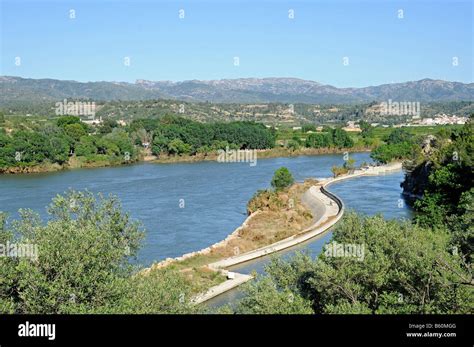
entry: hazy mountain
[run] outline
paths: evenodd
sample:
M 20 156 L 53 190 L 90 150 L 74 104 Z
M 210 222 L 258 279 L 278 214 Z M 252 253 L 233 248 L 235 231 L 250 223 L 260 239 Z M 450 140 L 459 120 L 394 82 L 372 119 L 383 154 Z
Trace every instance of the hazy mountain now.
M 22 101 L 59 101 L 65 98 L 104 100 L 140 100 L 164 97 L 156 91 L 152 92 L 145 89 L 142 86 L 128 83 L 104 82 L 90 82 L 84 83 L 75 81 L 47 79 L 27 79 L 18 77 L 0 76 L 0 103 L 19 100 Z
M 47 79 L 29 79 L 7 76 L 0 76 L 0 105 L 7 105 L 14 102 L 24 102 L 59 101 L 65 98 L 74 99 L 90 99 L 99 101 L 120 100 L 179 99 L 177 100 L 225 103 L 244 103 L 271 102 L 294 103 L 348 103 L 380 101 L 391 99 L 395 101 L 417 101 L 421 102 L 474 100 L 474 83 L 468 84 L 438 80 L 425 79 L 418 81 L 380 85 L 361 88 L 338 88 L 313 81 L 303 80 L 295 78 L 252 78 L 228 79 L 204 81 L 194 80 L 179 82 L 138 80 L 134 83 L 118 82 L 89 82 L 85 83 L 74 81 Z

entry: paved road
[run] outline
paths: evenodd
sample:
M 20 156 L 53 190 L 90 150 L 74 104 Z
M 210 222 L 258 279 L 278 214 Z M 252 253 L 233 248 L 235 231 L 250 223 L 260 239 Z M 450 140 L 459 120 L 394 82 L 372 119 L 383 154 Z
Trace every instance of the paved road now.
M 325 204 L 321 201 L 313 198 L 308 188 L 308 191 L 307 189 L 303 195 L 302 194 L 301 200 L 304 205 L 309 208 L 313 215 L 313 219 L 312 224 L 316 223 L 324 214 L 326 209 Z

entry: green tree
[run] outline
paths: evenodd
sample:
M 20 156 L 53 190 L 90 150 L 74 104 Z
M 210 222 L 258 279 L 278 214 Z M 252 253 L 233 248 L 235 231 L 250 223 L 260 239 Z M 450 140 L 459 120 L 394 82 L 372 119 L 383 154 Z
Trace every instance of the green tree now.
M 306 147 L 317 148 L 326 148 L 330 147 L 332 143 L 332 139 L 330 135 L 326 133 L 313 133 L 308 136 L 306 140 Z
M 457 248 L 465 257 L 467 262 L 471 262 L 474 249 L 474 232 L 472 225 L 474 214 L 473 202 L 474 198 L 474 177 L 473 173 L 474 159 L 474 133 L 472 123 L 468 123 L 461 129 L 451 134 L 451 138 L 443 141 L 438 138 L 425 144 L 424 150 L 413 154 L 405 164 L 408 169 L 403 183 L 404 191 L 417 197 L 413 205 L 416 212 L 415 220 L 425 227 L 446 228 L 452 231 L 452 246 Z
M 135 147 L 128 133 L 123 129 L 119 128 L 115 128 L 112 132 L 104 136 L 103 140 L 107 141 L 113 145 L 118 148 L 118 153 L 114 153 L 117 155 L 123 155 L 127 153 L 132 157 L 136 155 Z
M 14 242 L 14 234 L 17 241 L 37 246 L 37 258 L 0 258 L 0 271 L 2 280 L 0 284 L 0 308 L 17 313 L 60 313 L 89 312 L 121 297 L 125 279 L 132 273 L 128 262 L 129 256 L 135 255 L 139 247 L 143 234 L 138 225 L 130 221 L 128 215 L 122 213 L 118 200 L 114 198 L 96 200 L 92 194 L 71 191 L 64 196 L 56 196 L 48 210 L 51 218 L 45 225 L 40 222 L 40 218 L 31 211 L 20 211 L 21 219 L 15 223 L 13 230 L 6 230 L 3 226 L 2 237 Z
M 302 126 L 302 132 L 306 133 L 306 132 L 310 131 L 315 132 L 316 130 L 316 126 L 312 124 L 306 124 Z
M 192 287 L 182 274 L 174 270 L 152 270 L 147 273 L 137 273 L 135 268 L 130 262 L 136 255 L 144 236 L 144 231 L 138 223 L 131 221 L 129 215 L 122 212 L 120 204 L 116 197 L 105 198 L 101 196 L 95 197 L 92 193 L 69 191 L 67 194 L 54 198 L 48 210 L 50 217 L 45 223 L 41 222 L 40 217 L 31 211 L 27 210 L 21 211 L 19 220 L 7 225 L 5 214 L 0 213 L 0 244 L 14 243 L 37 245 L 36 257 L 0 257 L 0 314 L 11 313 L 24 314 L 119 313 L 185 313 L 198 312 L 202 309 L 192 304 Z
M 397 144 L 405 142 L 410 142 L 412 138 L 412 136 L 406 129 L 400 128 L 395 128 L 389 135 L 386 141 L 389 144 Z
M 126 284 L 126 290 L 123 296 L 115 302 L 112 302 L 99 313 L 134 314 L 155 314 L 159 313 L 172 314 L 179 314 L 202 313 L 206 309 L 191 302 L 194 295 L 192 285 L 179 272 L 165 268 L 166 269 L 153 270 L 146 274 L 141 274 L 130 277 Z
M 209 123 L 205 124 L 179 117 L 167 115 L 157 119 L 142 119 L 132 122 L 130 126 L 131 131 L 136 132 L 140 129 L 144 129 L 149 133 L 153 133 L 153 137 L 152 152 L 157 155 L 163 153 L 176 154 L 177 145 L 187 154 L 195 154 L 200 147 L 208 146 L 214 149 L 224 149 L 228 146 L 234 149 L 262 149 L 275 147 L 275 129 L 268 129 L 262 124 L 250 122 Z M 184 146 L 180 143 L 174 140 L 180 140 L 186 145 Z M 171 151 L 169 151 L 169 144 L 174 141 L 171 145 Z
M 276 190 L 279 190 L 284 189 L 288 187 L 293 184 L 294 180 L 292 175 L 290 171 L 285 167 L 281 167 L 275 171 L 274 175 L 271 182 L 271 186 Z
M 332 132 L 332 141 L 333 145 L 339 148 L 348 148 L 353 147 L 354 143 L 350 136 L 348 135 L 346 131 L 345 131 L 340 128 L 334 128 L 336 129 L 332 129 L 331 134 Z
M 61 164 L 67 162 L 69 158 L 69 154 L 70 146 L 68 138 L 66 136 L 58 134 L 49 138 L 49 150 L 47 156 L 51 161 Z
M 191 152 L 191 147 L 190 145 L 183 142 L 182 140 L 178 139 L 174 139 L 168 143 L 168 153 L 173 155 L 177 155 L 188 154 Z
M 77 124 L 81 124 L 81 121 L 79 117 L 75 116 L 63 116 L 59 118 L 58 118 L 56 122 L 56 123 L 59 127 L 63 127 L 63 129 L 66 125 Z
M 371 153 L 371 158 L 379 162 L 384 163 L 388 163 L 392 161 L 397 160 L 406 159 L 410 157 L 414 148 L 413 144 L 409 142 L 397 142 L 399 143 L 385 144 L 381 145 L 374 149 Z
M 92 136 L 87 136 L 87 135 L 81 137 L 79 142 L 75 147 L 75 154 L 78 156 L 83 156 L 88 157 L 97 153 L 97 148 L 95 144 L 94 137 Z
M 86 135 L 86 132 L 81 124 L 77 123 L 72 123 L 74 124 L 67 124 L 64 126 L 64 130 L 67 135 L 71 137 L 74 141 L 78 142 L 82 136 Z
M 236 313 L 243 314 L 309 314 L 313 313 L 311 305 L 311 301 L 306 299 L 286 288 L 280 290 L 270 278 L 266 277 L 262 277 L 256 282 L 252 282 L 245 285 L 243 290 L 245 296 L 238 304 L 236 308 Z
M 359 123 L 359 126 L 361 130 L 361 134 L 364 139 L 372 138 L 373 136 L 373 127 L 367 122 L 363 120 L 362 119 Z
M 15 165 L 22 166 L 30 166 L 38 164 L 42 162 L 47 158 L 50 151 L 48 138 L 43 134 L 33 131 L 20 130 L 13 133 L 11 140 L 11 148 L 13 149 L 15 161 Z M 19 154 L 19 159 L 18 161 L 15 154 Z
M 107 118 L 108 119 L 105 119 L 99 129 L 100 133 L 105 134 L 111 133 L 113 130 L 114 129 L 118 127 L 118 123 L 115 120 Z
M 162 135 L 158 135 L 154 137 L 152 147 L 152 153 L 156 155 L 159 155 L 165 152 L 167 153 L 169 140 L 163 136 Z

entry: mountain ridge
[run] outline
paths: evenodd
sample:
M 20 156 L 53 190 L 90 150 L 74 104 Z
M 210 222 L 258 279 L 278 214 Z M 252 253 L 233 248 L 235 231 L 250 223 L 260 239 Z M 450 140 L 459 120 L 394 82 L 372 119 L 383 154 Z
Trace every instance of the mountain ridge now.
M 56 101 L 66 98 L 95 100 L 99 101 L 132 100 L 173 99 L 194 102 L 235 103 L 253 103 L 258 102 L 273 103 L 355 103 L 387 100 L 428 102 L 439 101 L 474 101 L 474 83 L 453 82 L 426 78 L 422 80 L 383 84 L 374 86 L 340 88 L 314 81 L 291 77 L 244 78 L 211 80 L 157 81 L 138 79 L 135 83 L 114 81 L 80 82 L 72 80 L 42 79 L 34 79 L 12 76 L 0 76 L 0 105 L 21 101 L 29 102 Z

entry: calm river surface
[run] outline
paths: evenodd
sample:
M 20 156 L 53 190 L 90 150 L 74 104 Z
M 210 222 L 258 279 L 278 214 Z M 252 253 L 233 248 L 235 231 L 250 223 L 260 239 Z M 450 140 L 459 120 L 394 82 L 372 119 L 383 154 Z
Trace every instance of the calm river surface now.
M 298 181 L 308 177 L 327 177 L 331 175 L 330 169 L 332 165 L 343 165 L 342 153 L 334 155 L 308 156 L 259 160 L 256 166 L 251 167 L 248 163 L 221 163 L 213 162 L 166 164 L 145 163 L 121 167 L 71 170 L 56 173 L 0 176 L 0 210 L 10 213 L 11 218 L 17 217 L 19 208 L 31 208 L 47 218 L 46 207 L 54 196 L 72 188 L 78 190 L 87 189 L 95 193 L 116 194 L 122 202 L 124 210 L 129 212 L 132 218 L 142 222 L 147 231 L 143 247 L 139 255 L 139 262 L 145 265 L 167 258 L 204 248 L 223 239 L 243 222 L 246 217 L 246 203 L 258 189 L 268 188 L 274 171 L 281 166 L 287 166 Z M 349 208 L 370 214 L 380 212 L 389 218 L 408 217 L 408 209 L 398 207 L 400 192 L 399 184 L 402 179 L 402 172 L 385 176 L 360 178 L 333 185 L 330 189 L 341 197 Z M 350 154 L 357 162 L 370 161 L 368 152 Z M 323 238 L 309 244 L 308 248 L 317 251 L 330 234 L 326 234 Z M 263 264 L 258 262 L 253 265 L 245 265 L 240 271 L 248 271 Z

